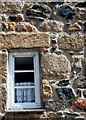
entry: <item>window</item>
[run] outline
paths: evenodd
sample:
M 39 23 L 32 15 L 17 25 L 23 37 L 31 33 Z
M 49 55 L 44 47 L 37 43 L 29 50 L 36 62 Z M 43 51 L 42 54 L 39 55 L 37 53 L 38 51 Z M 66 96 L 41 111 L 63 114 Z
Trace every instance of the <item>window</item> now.
M 8 111 L 11 110 L 18 110 L 32 108 L 40 108 L 40 89 L 39 72 L 39 59 L 38 52 L 11 52 L 10 54 L 9 52 L 8 67 L 8 103 L 7 105 Z

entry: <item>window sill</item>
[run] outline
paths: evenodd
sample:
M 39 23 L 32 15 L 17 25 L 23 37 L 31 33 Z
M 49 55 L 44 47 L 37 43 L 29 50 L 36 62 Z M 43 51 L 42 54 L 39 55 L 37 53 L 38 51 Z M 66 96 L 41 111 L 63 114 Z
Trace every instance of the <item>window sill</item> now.
M 24 109 L 20 110 L 9 110 L 6 112 L 44 112 L 46 110 L 44 109 Z

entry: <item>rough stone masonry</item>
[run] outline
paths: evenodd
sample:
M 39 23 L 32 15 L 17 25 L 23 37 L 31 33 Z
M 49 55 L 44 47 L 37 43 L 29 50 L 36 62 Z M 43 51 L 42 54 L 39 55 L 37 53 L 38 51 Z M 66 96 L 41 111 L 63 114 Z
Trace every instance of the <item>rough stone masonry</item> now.
M 86 0 L 79 1 L 81 0 L 69 0 L 54 2 L 53 1 L 49 2 L 43 1 L 45 2 L 30 2 L 23 0 L 2 0 L 0 3 L 0 120 L 8 120 L 12 119 L 14 120 L 18 119 L 25 120 L 42 120 L 40 119 L 47 120 L 86 120 L 86 33 Z M 36 111 L 29 112 L 31 111 L 17 112 L 7 112 L 7 79 L 8 75 L 7 72 L 8 68 L 7 65 L 8 59 L 8 55 L 9 51 L 39 51 L 40 55 L 40 72 L 41 90 L 41 94 L 42 108 L 44 111 Z

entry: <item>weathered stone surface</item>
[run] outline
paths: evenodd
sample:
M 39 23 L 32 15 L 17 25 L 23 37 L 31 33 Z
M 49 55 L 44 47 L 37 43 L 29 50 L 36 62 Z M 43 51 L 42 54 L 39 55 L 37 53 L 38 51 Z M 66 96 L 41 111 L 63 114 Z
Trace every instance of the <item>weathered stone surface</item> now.
M 7 53 L 5 52 L 0 51 L 0 93 L 1 91 L 0 97 L 1 95 L 0 101 L 1 105 L 0 103 L 0 112 L 5 112 L 6 111 L 7 97 L 7 88 L 6 84 L 7 78 Z
M 2 85 L 2 104 L 1 111 L 4 112 L 6 111 L 7 97 L 7 89 L 6 85 Z M 3 95 L 4 95 L 4 96 L 3 97 Z
M 76 92 L 78 98 L 82 97 L 81 96 L 81 90 L 79 88 Z
M 17 16 L 12 15 L 10 16 L 9 16 L 8 20 L 11 22 L 17 22 Z
M 5 22 L 3 22 L 2 25 L 2 31 L 3 31 L 7 32 L 8 30 L 8 24 Z
M 38 32 L 37 28 L 29 23 L 24 22 L 26 23 L 22 22 L 19 22 L 21 23 L 17 23 L 15 27 L 15 31 L 20 32 Z
M 22 7 L 22 2 L 18 2 L 17 0 L 17 2 L 13 1 L 10 2 L 9 0 L 8 2 L 6 1 L 4 2 L 0 2 L 0 12 L 3 13 L 20 13 L 22 9 L 23 5 Z
M 29 111 L 17 112 L 16 110 L 16 113 L 12 112 L 6 112 L 5 116 L 2 120 L 6 119 L 7 120 L 19 118 L 22 119 L 41 120 L 39 119 L 48 120 L 84 120 L 83 117 L 84 115 L 86 119 L 86 112 L 82 113 L 82 108 L 84 112 L 86 108 L 84 108 L 85 102 L 78 102 L 77 104 L 81 105 L 83 107 L 76 107 L 81 109 L 73 108 L 76 106 L 71 106 L 74 104 L 73 100 L 76 100 L 75 96 L 73 92 L 76 91 L 77 96 L 76 97 L 85 99 L 86 97 L 86 76 L 81 75 L 78 75 L 79 72 L 83 72 L 83 68 L 85 72 L 86 66 L 83 62 L 85 62 L 86 64 L 86 61 L 84 57 L 86 57 L 85 52 L 86 54 L 85 48 L 86 46 L 84 46 L 86 41 L 82 34 L 83 32 L 84 36 L 85 36 L 86 26 L 86 9 L 84 3 L 86 3 L 86 2 L 77 3 L 71 3 L 79 0 L 57 0 L 55 3 L 54 1 L 42 3 L 43 2 L 31 2 L 31 4 L 28 0 L 1 0 L 0 7 L 0 11 L 2 12 L 0 15 L 0 51 L 0 81 L 2 85 L 1 84 L 0 93 L 0 111 L 5 112 L 6 108 L 7 90 L 6 86 L 7 78 L 7 58 L 5 54 L 2 54 L 2 52 L 6 53 L 6 49 L 14 51 L 21 50 L 27 51 L 28 50 L 39 50 L 40 54 L 39 58 L 43 61 L 40 61 L 40 80 L 43 79 L 47 79 L 48 82 L 43 83 L 42 91 L 43 95 L 39 95 L 44 98 L 41 102 L 45 103 L 44 110 L 45 108 L 45 113 L 40 111 L 32 112 L 32 110 L 28 112 Z M 79 114 L 81 112 L 81 116 L 79 116 L 74 112 L 75 110 L 79 111 Z M 65 31 L 69 33 L 69 35 L 60 32 Z M 62 109 L 70 111 L 68 113 L 63 111 Z M 69 3 L 61 3 L 65 1 Z M 43 33 L 42 33 L 37 30 L 43 31 Z M 21 1 L 23 1 L 23 5 L 22 5 Z M 23 9 L 22 8 L 25 3 L 25 5 Z M 1 118 L 1 113 L 0 114 L 0 120 Z M 49 33 L 44 33 L 46 31 Z M 3 29 L 3 33 L 1 32 Z M 70 86 L 72 87 L 74 88 L 70 88 Z M 3 95 L 2 97 L 1 95 L 2 93 Z M 81 34 L 78 33 L 81 32 Z M 15 13 L 20 13 L 18 14 Z M 2 24 L 2 29 L 1 27 Z M 33 32 L 31 33 L 28 32 Z M 83 56 L 83 61 L 82 59 Z M 75 74 L 73 73 L 76 72 Z
M 59 97 L 59 98 L 64 100 L 65 98 L 67 100 L 75 98 L 75 96 L 72 89 L 70 88 L 57 88 L 56 91 Z
M 77 55 L 73 55 L 72 58 L 72 65 L 74 66 L 71 66 L 77 68 L 82 69 L 82 60 L 81 60 L 83 56 Z
M 53 94 L 53 92 L 51 86 L 50 86 L 48 81 L 47 80 L 43 80 L 42 82 L 43 86 L 43 97 L 44 99 L 48 99 L 52 98 Z
M 9 16 L 8 20 L 11 22 L 20 22 L 24 21 L 24 19 L 23 14 L 16 14 L 18 15 L 13 15 Z
M 84 76 L 81 74 L 79 74 L 75 79 L 73 85 L 74 88 L 83 88 L 81 89 L 86 88 L 86 80 L 85 76 Z
M 80 117 L 80 114 L 78 112 L 74 113 L 68 112 L 64 112 L 66 118 L 73 118 L 75 120 L 74 118 L 76 117 Z
M 75 106 L 81 109 L 86 109 L 86 100 L 82 99 L 77 99 L 75 102 Z
M 58 40 L 59 42 L 59 46 L 58 47 L 63 50 L 77 51 L 81 51 L 84 47 L 84 36 L 81 34 L 72 34 L 70 35 L 65 33 L 61 33 L 59 36 Z
M 66 87 L 58 88 L 57 86 L 56 91 L 58 98 L 62 105 L 62 108 L 60 109 L 70 108 L 73 104 L 73 100 L 75 99 L 75 95 L 73 91 L 73 89 L 69 88 L 64 88 Z
M 49 40 L 49 35 L 45 33 L 30 34 L 26 33 L 22 33 L 10 32 L 11 33 L 2 34 L 3 40 L 2 38 L 3 42 L 2 42 L 4 45 L 4 49 L 7 48 L 7 49 L 20 48 L 38 48 L 45 47 L 49 47 L 49 42 L 50 38 Z
M 83 95 L 86 99 L 86 90 L 83 91 Z
M 62 22 L 60 22 L 53 20 L 47 20 L 43 22 L 40 26 L 43 32 L 44 31 L 55 32 L 59 32 L 63 31 L 64 25 Z
M 16 18 L 17 16 L 16 20 L 17 18 L 17 22 L 20 22 L 24 20 L 23 14 L 17 14 Z
M 56 85 L 61 86 L 65 86 L 69 85 L 69 80 L 63 80 L 59 81 L 60 82 Z
M 0 49 L 4 47 L 2 34 L 0 34 Z
M 86 8 L 78 8 L 78 13 L 77 11 L 76 18 L 79 20 L 86 21 Z
M 86 1 L 82 2 L 79 2 L 75 4 L 75 7 L 86 7 Z
M 60 5 L 58 9 L 58 14 L 62 17 L 67 18 L 65 19 L 69 19 L 73 18 L 73 15 L 75 15 L 74 11 L 71 6 L 70 6 L 66 4 L 67 5 L 63 4 L 65 5 Z
M 59 55 L 58 55 L 54 53 L 49 53 L 45 55 L 42 55 L 41 60 L 41 62 L 42 72 L 45 78 L 48 77 L 48 78 L 51 77 L 52 78 L 53 77 L 57 79 L 60 78 L 65 78 L 63 79 L 68 78 L 69 78 L 71 70 L 71 68 L 70 63 L 66 57 L 67 56 L 61 55 L 63 54 Z
M 25 26 L 28 32 L 38 32 L 37 28 L 29 23 L 25 23 Z
M 9 31 L 15 31 L 15 27 L 16 23 L 15 22 L 11 22 L 10 24 L 9 22 Z
M 60 110 L 61 108 L 61 103 L 57 102 L 59 101 L 55 101 L 51 99 L 45 102 L 45 109 L 48 111 L 52 111 L 56 112 Z
M 3 14 L 5 15 L 2 15 L 2 22 L 7 22 L 8 20 L 8 19 L 7 15 Z
M 15 120 L 13 119 L 20 119 L 33 120 L 31 119 L 36 120 L 40 120 L 40 118 L 43 114 L 47 114 L 46 113 L 45 111 L 45 113 L 40 111 L 39 113 L 38 111 L 36 112 L 32 111 L 34 112 L 30 111 L 32 112 L 28 111 L 19 112 L 15 111 L 17 112 L 6 112 L 5 117 L 5 119 L 9 119 L 7 120 L 11 119 Z M 46 120 L 47 118 L 47 116 L 45 115 L 46 116 L 42 119 Z
M 81 26 L 76 23 L 74 24 L 69 26 L 68 30 L 69 32 L 73 32 L 80 31 L 81 30 Z
M 15 27 L 15 31 L 18 32 L 26 32 L 26 28 L 24 23 L 17 23 Z
M 49 6 L 48 8 L 48 6 L 44 4 L 39 4 L 37 3 L 32 6 L 33 7 L 26 8 L 26 16 L 30 18 L 34 18 L 43 19 L 50 17 L 51 10 Z
M 83 25 L 84 27 L 84 31 L 86 31 L 86 23 L 85 21 Z

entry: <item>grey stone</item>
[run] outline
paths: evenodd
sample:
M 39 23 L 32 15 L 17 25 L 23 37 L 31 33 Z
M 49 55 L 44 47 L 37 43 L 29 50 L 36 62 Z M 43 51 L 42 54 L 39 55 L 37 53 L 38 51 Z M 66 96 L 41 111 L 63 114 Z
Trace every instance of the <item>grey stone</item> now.
M 67 18 L 65 19 L 69 19 L 73 18 L 74 14 L 75 16 L 75 13 L 71 6 L 70 6 L 66 4 L 67 5 L 63 4 L 65 5 L 60 5 L 58 9 L 58 14 L 62 17 Z
M 79 74 L 74 80 L 73 87 L 76 88 L 83 88 L 81 89 L 86 88 L 86 77 L 81 74 Z
M 86 31 L 86 23 L 85 21 L 83 25 L 84 27 L 84 31 Z
M 63 87 L 61 88 L 56 88 L 56 91 L 58 98 L 62 105 L 61 109 L 64 110 L 66 108 L 68 108 L 72 106 L 73 104 L 73 100 L 75 99 L 75 95 L 72 89 L 71 88 L 67 88 Z
M 68 118 L 73 118 L 81 116 L 80 115 L 77 111 L 76 113 L 74 112 L 75 113 L 68 112 L 64 112 L 64 113 L 67 119 Z
M 83 95 L 86 99 L 86 90 L 83 91 Z
M 60 110 L 61 108 L 61 103 L 60 103 L 57 101 L 51 99 L 45 102 L 45 109 L 48 111 L 54 111 L 55 112 Z
M 75 98 L 75 96 L 71 88 L 57 88 L 56 90 L 57 94 L 59 97 L 60 98 L 69 100 Z
M 81 90 L 79 88 L 76 92 L 78 98 L 79 97 L 80 99 L 81 95 Z
M 76 19 L 84 21 L 86 21 L 86 14 L 85 16 L 86 12 L 86 9 L 82 8 L 77 8 L 78 10 L 77 9 Z
M 75 4 L 75 7 L 86 7 L 86 1 L 82 2 L 79 2 Z
M 28 16 L 30 18 L 35 18 L 44 19 L 50 17 L 51 10 L 50 7 L 46 6 L 48 5 L 42 4 L 37 4 L 39 3 L 35 4 L 30 8 L 26 8 L 26 16 Z
M 56 85 L 61 86 L 65 86 L 69 85 L 69 80 L 63 80 L 59 81 L 60 82 Z
M 61 111 L 57 111 L 57 118 L 61 118 L 63 114 Z

